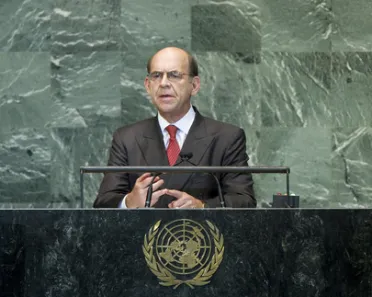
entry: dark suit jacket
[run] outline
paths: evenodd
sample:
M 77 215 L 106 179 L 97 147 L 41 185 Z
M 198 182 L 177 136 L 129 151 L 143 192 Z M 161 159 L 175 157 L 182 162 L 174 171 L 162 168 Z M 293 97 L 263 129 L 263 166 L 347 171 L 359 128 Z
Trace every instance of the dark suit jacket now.
M 235 126 L 204 117 L 194 108 L 196 112 L 195 119 L 185 140 L 181 152 L 194 154 L 189 162 L 202 166 L 247 166 L 248 157 L 246 153 L 246 140 L 244 131 Z M 108 164 L 110 166 L 169 166 L 163 140 L 163 136 L 156 116 L 118 129 L 114 134 Z M 163 187 L 183 191 L 205 202 L 207 207 L 218 207 L 220 204 L 215 180 L 209 174 L 192 174 L 165 174 L 161 176 L 165 182 Z M 257 206 L 254 196 L 252 175 L 224 173 L 217 175 L 220 181 L 225 198 L 227 207 L 243 208 Z M 117 208 L 126 194 L 130 192 L 140 174 L 106 173 L 100 187 L 98 195 L 94 203 L 95 208 Z M 165 208 L 174 198 L 164 194 L 153 207 Z M 193 166 L 183 161 L 179 158 L 176 163 L 182 166 Z

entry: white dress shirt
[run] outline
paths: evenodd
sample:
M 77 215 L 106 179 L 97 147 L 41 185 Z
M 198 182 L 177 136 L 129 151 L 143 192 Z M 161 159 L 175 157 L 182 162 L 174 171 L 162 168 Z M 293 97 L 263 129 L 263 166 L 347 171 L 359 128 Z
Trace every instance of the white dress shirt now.
M 174 123 L 170 123 L 166 120 L 159 114 L 158 115 L 158 121 L 163 135 L 163 139 L 165 147 L 166 149 L 168 146 L 170 137 L 168 131 L 167 133 L 166 127 L 169 125 L 173 125 L 177 127 L 178 129 L 176 133 L 176 138 L 179 145 L 180 149 L 181 150 L 187 135 L 195 118 L 195 112 L 194 110 L 191 106 L 190 108 L 186 115 L 178 121 Z
M 193 122 L 194 122 L 195 116 L 195 112 L 191 105 L 189 110 L 184 117 L 183 117 L 178 121 L 174 123 L 170 123 L 165 119 L 158 113 L 158 118 L 159 126 L 160 126 L 163 137 L 164 145 L 166 149 L 169 143 L 170 136 L 166 129 L 167 125 L 173 125 L 177 127 L 178 129 L 176 133 L 176 138 L 179 145 L 180 149 L 181 150 L 190 129 Z M 125 201 L 126 201 L 126 195 L 123 199 L 122 204 L 121 202 L 120 208 L 127 208 Z

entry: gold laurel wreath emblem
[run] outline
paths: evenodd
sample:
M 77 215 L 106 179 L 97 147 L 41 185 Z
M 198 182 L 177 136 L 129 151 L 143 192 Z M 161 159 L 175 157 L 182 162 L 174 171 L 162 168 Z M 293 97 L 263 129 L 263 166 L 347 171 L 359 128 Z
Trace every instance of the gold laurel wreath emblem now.
M 213 225 L 210 221 L 206 220 L 213 238 L 215 247 L 215 252 L 211 260 L 207 265 L 207 266 L 199 271 L 196 276 L 188 280 L 178 280 L 170 271 L 163 267 L 157 262 L 153 252 L 153 247 L 156 235 L 157 235 L 161 221 L 161 219 L 151 227 L 149 231 L 144 237 L 144 242 L 142 249 L 145 256 L 145 259 L 149 268 L 152 272 L 161 282 L 158 284 L 165 286 L 174 286 L 175 290 L 180 284 L 185 284 L 192 288 L 195 286 L 202 286 L 210 283 L 210 279 L 218 268 L 223 258 L 224 250 L 224 240 L 223 236 L 215 225 Z

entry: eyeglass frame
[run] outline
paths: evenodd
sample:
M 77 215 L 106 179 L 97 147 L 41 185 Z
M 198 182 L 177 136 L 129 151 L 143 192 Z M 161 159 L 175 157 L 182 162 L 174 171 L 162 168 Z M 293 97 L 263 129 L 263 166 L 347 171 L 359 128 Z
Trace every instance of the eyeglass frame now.
M 192 78 L 195 77 L 195 76 L 189 73 L 186 73 L 180 72 L 176 70 L 174 70 L 166 72 L 162 71 L 154 71 L 150 73 L 147 74 L 147 76 L 150 80 L 154 82 L 163 80 L 164 74 L 166 74 L 168 80 L 172 82 L 176 82 L 180 81 L 183 77 L 184 75 L 192 77 Z M 172 73 L 177 73 L 181 76 L 178 78 L 179 77 L 175 77 L 171 78 L 170 75 Z M 154 74 L 161 74 L 161 76 L 157 77 L 153 77 L 152 75 Z

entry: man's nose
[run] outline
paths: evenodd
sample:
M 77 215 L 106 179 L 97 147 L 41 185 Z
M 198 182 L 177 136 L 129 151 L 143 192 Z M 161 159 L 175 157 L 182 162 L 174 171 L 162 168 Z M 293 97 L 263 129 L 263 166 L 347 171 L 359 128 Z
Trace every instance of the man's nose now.
M 163 74 L 161 78 L 160 85 L 163 86 L 168 86 L 170 85 L 170 81 L 169 80 L 166 72 L 164 73 Z

